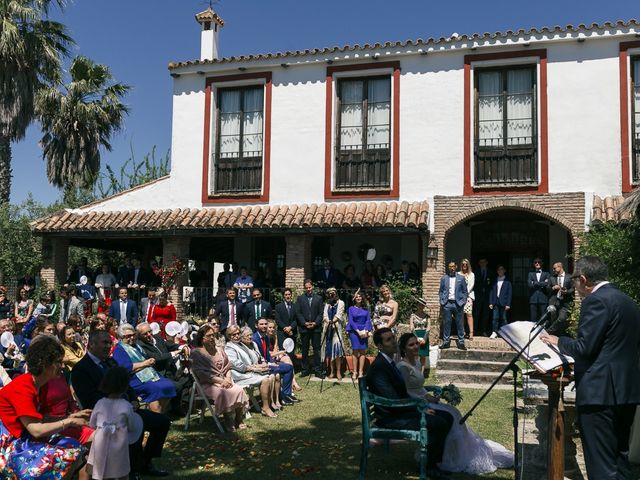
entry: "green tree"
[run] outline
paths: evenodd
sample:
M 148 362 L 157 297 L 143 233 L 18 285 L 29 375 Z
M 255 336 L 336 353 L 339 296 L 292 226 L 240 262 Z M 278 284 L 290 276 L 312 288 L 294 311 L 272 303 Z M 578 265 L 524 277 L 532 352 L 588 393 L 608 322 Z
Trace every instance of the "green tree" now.
M 122 127 L 124 116 L 129 110 L 121 101 L 130 88 L 126 85 L 114 82 L 108 67 L 96 63 L 85 57 L 79 56 L 74 59 L 70 68 L 71 81 L 60 89 L 53 85 L 41 89 L 36 96 L 36 109 L 42 126 L 43 136 L 40 142 L 46 162 L 47 176 L 50 183 L 60 188 L 69 187 L 88 188 L 93 187 L 100 172 L 100 148 L 111 151 L 110 138 Z
M 10 201 L 11 178 L 11 143 L 23 138 L 27 128 L 35 118 L 34 101 L 38 91 L 44 86 L 57 84 L 61 77 L 61 58 L 67 54 L 69 45 L 73 43 L 72 39 L 68 36 L 64 24 L 46 19 L 51 3 L 63 8 L 65 0 L 0 0 L 0 204 L 6 204 Z

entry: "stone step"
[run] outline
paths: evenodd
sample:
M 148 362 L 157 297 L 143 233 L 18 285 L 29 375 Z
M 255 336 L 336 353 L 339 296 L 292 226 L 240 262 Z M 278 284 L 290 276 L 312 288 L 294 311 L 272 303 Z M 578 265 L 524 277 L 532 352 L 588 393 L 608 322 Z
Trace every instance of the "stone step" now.
M 508 362 L 492 361 L 485 361 L 451 358 L 441 358 L 438 363 L 438 371 L 443 370 L 469 371 L 482 372 L 501 372 L 508 364 Z
M 481 361 L 498 362 L 509 362 L 513 356 L 515 352 L 503 350 L 487 350 L 470 348 L 466 351 L 453 347 L 439 351 L 440 356 L 440 360 L 447 360 L 451 359 L 460 360 Z
M 438 385 L 444 385 L 449 383 L 460 384 L 473 384 L 483 386 L 489 386 L 498 376 L 498 372 L 482 372 L 462 370 L 446 370 L 438 368 L 436 375 Z M 512 374 L 508 373 L 500 379 L 499 384 L 508 384 L 512 383 Z

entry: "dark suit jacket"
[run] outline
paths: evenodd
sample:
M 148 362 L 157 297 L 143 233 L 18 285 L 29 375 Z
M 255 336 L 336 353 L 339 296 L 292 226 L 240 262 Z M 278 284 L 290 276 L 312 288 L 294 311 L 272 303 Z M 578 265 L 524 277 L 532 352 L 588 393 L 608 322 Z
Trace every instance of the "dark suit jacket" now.
M 325 289 L 330 287 L 341 288 L 342 284 L 342 275 L 338 270 L 334 268 L 329 268 L 328 277 L 326 271 L 323 267 L 314 273 L 313 278 L 314 284 L 320 288 Z
M 89 268 L 85 268 L 83 272 L 80 272 L 78 268 L 73 270 L 72 270 L 67 280 L 67 283 L 70 284 L 76 285 L 80 283 L 80 277 L 84 275 L 87 277 L 90 283 L 93 283 L 93 273 Z
M 153 368 L 161 375 L 170 378 L 174 378 L 177 371 L 177 368 L 174 362 L 174 358 L 171 354 L 171 352 L 178 350 L 179 346 L 176 344 L 167 344 L 159 334 L 154 336 L 156 342 L 155 345 L 144 342 L 139 340 L 137 343 L 142 350 L 145 358 L 154 358 L 156 362 Z
M 396 373 L 388 361 L 379 353 L 367 371 L 366 379 L 368 388 L 372 393 L 386 398 L 395 399 L 405 399 L 410 397 L 407 391 L 405 382 L 400 374 Z M 382 427 L 401 417 L 414 417 L 420 415 L 416 407 L 409 407 L 389 408 L 376 406 L 375 410 L 377 421 Z
M 540 281 L 537 280 L 536 271 L 531 271 L 528 275 L 529 299 L 529 303 L 538 303 L 547 304 L 548 300 L 547 291 L 549 286 L 550 278 L 549 272 L 543 271 L 541 272 Z
M 605 284 L 582 301 L 577 338 L 561 337 L 558 345 L 561 352 L 572 356 L 575 361 L 575 374 L 577 389 L 576 406 L 591 405 L 612 406 L 640 403 L 640 308 L 634 301 L 611 284 Z
M 151 285 L 152 280 L 152 272 L 144 267 L 141 267 L 138 272 L 137 281 L 135 281 L 135 270 L 133 267 L 129 269 L 125 269 L 121 270 L 120 286 L 125 286 L 131 283 L 134 283 L 138 285 Z
M 215 310 L 214 315 L 219 319 L 221 331 L 225 331 L 228 326 L 229 320 L 229 303 L 227 299 L 226 299 L 218 303 Z M 235 306 L 236 320 L 239 326 L 244 326 L 244 305 L 240 301 L 236 299 L 235 302 Z
M 262 347 L 262 339 L 259 332 L 255 331 L 252 337 L 253 341 L 257 347 L 262 357 L 267 362 L 271 362 L 273 361 L 269 351 L 270 343 L 269 337 L 265 335 L 266 353 Z
M 245 303 L 243 307 L 244 311 L 244 320 L 247 325 L 254 331 L 256 330 L 256 325 L 258 318 L 256 318 L 256 301 L 251 301 L 246 303 Z M 260 304 L 261 316 L 268 318 L 272 318 L 272 309 L 270 303 L 266 301 L 261 299 Z
M 495 280 L 487 268 L 484 280 L 482 277 L 482 273 L 480 269 L 474 271 L 475 275 L 474 291 L 475 295 L 475 302 L 484 299 L 488 300 L 491 290 Z
M 134 326 L 137 324 L 138 316 L 138 308 L 136 302 L 127 298 L 126 318 L 126 322 Z M 114 300 L 109 309 L 109 316 L 116 319 L 120 325 L 123 321 L 120 317 L 120 298 Z
M 557 307 L 561 307 L 566 306 L 572 303 L 574 299 L 574 294 L 575 290 L 574 283 L 569 274 L 565 272 L 562 287 L 567 289 L 567 291 L 560 300 L 557 296 L 557 291 L 553 290 L 552 287 L 558 284 L 558 276 L 555 275 L 550 277 L 549 288 L 549 304 Z
M 295 310 L 296 319 L 300 333 L 306 333 L 307 331 L 306 327 L 304 326 L 305 322 L 312 322 L 316 323 L 316 328 L 313 330 L 321 333 L 319 328 L 322 322 L 324 306 L 322 297 L 316 294 L 313 294 L 311 304 L 309 305 L 308 297 L 304 293 L 296 299 Z
M 497 292 L 497 279 L 493 285 L 489 297 L 489 304 L 496 306 L 511 306 L 512 300 L 512 285 L 510 281 L 505 278 L 501 288 L 499 298 Z
M 293 302 L 289 311 L 287 308 L 284 301 L 275 305 L 275 319 L 277 324 L 278 330 L 282 330 L 288 326 L 292 327 L 293 332 L 294 336 L 297 330 L 297 326 L 295 310 L 296 305 Z
M 105 371 L 101 368 L 86 354 L 73 368 L 71 374 L 71 384 L 78 399 L 83 409 L 93 409 L 96 403 L 105 396 L 99 389 L 100 384 L 104 375 Z M 130 387 L 127 389 L 127 396 L 130 401 L 136 400 L 138 398 Z M 110 358 L 106 361 L 111 368 L 117 366 L 114 360 Z

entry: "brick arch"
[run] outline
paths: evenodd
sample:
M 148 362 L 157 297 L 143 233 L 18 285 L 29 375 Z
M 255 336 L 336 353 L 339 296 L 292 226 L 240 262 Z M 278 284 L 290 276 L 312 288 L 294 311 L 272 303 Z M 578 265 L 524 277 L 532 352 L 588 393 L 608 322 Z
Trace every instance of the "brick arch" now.
M 580 227 L 562 217 L 561 215 L 545 206 L 533 204 L 525 201 L 496 200 L 472 207 L 454 217 L 448 222 L 444 228 L 444 242 L 450 231 L 462 223 L 476 216 L 493 211 L 504 209 L 518 210 L 529 213 L 539 215 L 560 225 L 568 231 L 575 237 L 576 232 L 580 230 Z

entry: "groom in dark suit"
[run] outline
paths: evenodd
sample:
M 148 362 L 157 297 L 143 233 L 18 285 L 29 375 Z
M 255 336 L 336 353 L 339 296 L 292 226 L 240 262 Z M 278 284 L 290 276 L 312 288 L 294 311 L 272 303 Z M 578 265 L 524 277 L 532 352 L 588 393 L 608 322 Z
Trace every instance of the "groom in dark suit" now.
M 583 299 L 581 308 L 577 339 L 543 334 L 540 338 L 548 344 L 557 345 L 561 353 L 570 355 L 575 359 L 576 403 L 579 424 L 588 476 L 589 480 L 622 479 L 631 479 L 631 472 L 628 458 L 630 430 L 633 423 L 636 407 L 640 401 L 640 309 L 634 301 L 607 281 L 608 273 L 606 265 L 597 257 L 585 256 L 577 260 L 573 277 L 576 289 Z
M 405 399 L 410 398 L 403 377 L 395 365 L 393 358 L 398 349 L 395 336 L 391 329 L 385 327 L 374 331 L 373 341 L 379 351 L 377 356 L 369 368 L 366 376 L 367 386 L 372 393 L 389 399 Z M 429 442 L 428 449 L 428 469 L 427 474 L 433 479 L 448 478 L 437 468 L 437 464 L 442 461 L 445 438 L 452 426 L 453 418 L 449 413 L 439 410 L 430 410 L 427 415 L 427 425 Z M 385 428 L 412 430 L 420 430 L 421 413 L 416 407 L 404 407 L 390 408 L 375 406 L 376 422 L 380 427 Z
M 530 322 L 537 322 L 545 312 L 548 305 L 548 300 L 547 293 L 550 281 L 550 273 L 542 270 L 543 265 L 540 258 L 535 258 L 533 262 L 533 271 L 529 272 L 528 277 L 530 316 Z
M 549 299 L 549 305 L 556 307 L 556 319 L 547 330 L 550 334 L 561 336 L 566 334 L 568 310 L 573 304 L 575 290 L 572 278 L 564 270 L 562 262 L 556 262 L 553 266 L 554 275 L 550 277 L 549 290 L 550 294 Z
M 321 327 L 323 315 L 323 301 L 322 297 L 313 291 L 313 282 L 308 278 L 304 283 L 304 287 L 305 293 L 297 298 L 295 306 L 295 313 L 299 331 L 300 331 L 302 360 L 301 365 L 301 376 L 307 376 L 310 374 L 308 357 L 310 344 L 313 348 L 313 355 L 315 376 L 319 378 L 325 378 L 320 359 L 321 337 Z

